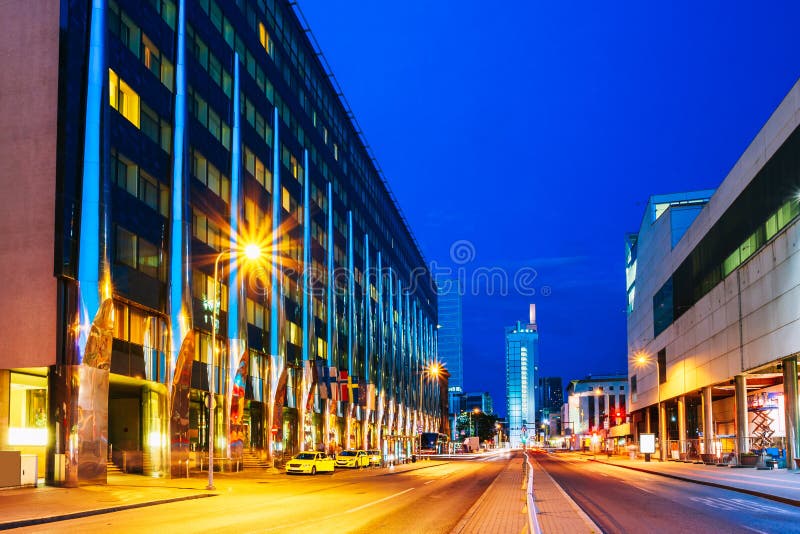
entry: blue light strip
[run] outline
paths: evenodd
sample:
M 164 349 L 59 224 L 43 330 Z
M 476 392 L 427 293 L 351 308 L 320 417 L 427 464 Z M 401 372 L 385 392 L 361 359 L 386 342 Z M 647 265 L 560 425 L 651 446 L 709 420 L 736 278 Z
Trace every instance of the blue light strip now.
M 372 309 L 371 300 L 370 265 L 369 236 L 365 232 L 364 239 L 364 273 L 362 285 L 362 290 L 364 301 L 364 361 L 364 369 L 365 381 L 372 384 L 371 367 L 371 348 L 372 335 L 371 322 L 372 318 L 371 307 Z
M 387 356 L 386 351 L 384 324 L 383 293 L 383 277 L 381 252 L 378 250 L 377 257 L 376 281 L 377 289 L 377 325 L 376 329 L 377 333 L 377 352 L 378 358 L 381 363 L 378 370 L 377 381 L 380 390 L 383 391 L 385 383 L 385 371 L 386 367 L 385 362 Z
M 310 293 L 309 275 L 312 267 L 311 258 L 310 197 L 310 176 L 308 162 L 308 151 L 304 149 L 304 168 L 305 172 L 304 181 L 303 206 L 303 260 L 302 283 L 302 329 L 303 333 L 302 346 L 302 357 L 304 361 L 309 360 L 309 346 L 312 342 L 309 329 L 309 319 L 313 320 L 313 310 L 309 307 L 314 305 Z
M 100 271 L 101 265 L 100 220 L 101 166 L 102 118 L 104 102 L 103 89 L 106 76 L 105 51 L 105 0 L 93 0 L 92 4 L 87 82 L 87 93 L 84 138 L 83 166 L 81 202 L 78 281 L 82 308 L 79 359 L 82 360 L 89 332 L 89 326 L 100 308 Z
M 190 320 L 190 307 L 185 305 L 189 285 L 188 244 L 184 214 L 185 171 L 186 97 L 187 92 L 186 79 L 185 38 L 186 29 L 185 12 L 185 0 L 180 0 L 178 14 L 176 62 L 175 70 L 176 76 L 175 93 L 173 141 L 173 163 L 171 217 L 170 226 L 169 283 L 170 342 L 171 346 L 170 358 L 169 381 L 172 382 L 176 361 L 184 338 L 191 327 Z
M 238 258 L 239 221 L 241 209 L 242 188 L 241 183 L 241 136 L 240 113 L 240 65 L 238 53 L 234 53 L 233 108 L 231 155 L 231 184 L 230 207 L 230 258 L 228 272 L 228 302 L 227 333 L 229 341 L 229 358 L 232 372 L 239 356 L 238 352 L 244 347 L 237 347 L 243 339 L 243 327 L 241 323 L 243 298 L 243 290 L 239 275 Z
M 327 338 L 327 357 L 329 367 L 334 365 L 334 356 L 333 352 L 334 346 L 333 340 L 334 330 L 333 326 L 335 319 L 334 269 L 334 238 L 333 215 L 333 200 L 332 185 L 330 181 L 327 184 L 327 206 L 328 210 L 327 217 L 327 318 L 326 322 Z
M 347 216 L 348 242 L 347 246 L 348 280 L 347 316 L 348 316 L 347 336 L 348 344 L 347 352 L 348 364 L 348 372 L 352 375 L 354 369 L 353 364 L 354 324 L 354 299 L 355 291 L 354 268 L 353 243 L 353 228 L 352 211 L 348 211 Z
M 405 357 L 407 360 L 407 365 L 404 365 L 404 372 L 406 376 L 406 387 L 408 399 L 408 406 L 410 409 L 413 401 L 413 396 L 410 390 L 414 388 L 409 388 L 410 382 L 412 375 L 411 371 L 413 363 L 413 359 L 411 331 L 411 321 L 410 298 L 409 292 L 405 291 L 405 303 L 404 307 L 405 311 L 404 330 L 404 335 L 405 341 L 404 345 L 405 353 Z
M 280 198 L 281 194 L 280 183 L 280 166 L 279 123 L 278 108 L 274 108 L 273 129 L 273 172 L 272 195 L 272 232 L 271 239 L 273 250 L 273 255 L 271 269 L 271 293 L 270 334 L 270 355 L 279 356 L 279 324 L 278 317 L 279 311 L 278 300 L 281 296 L 278 285 L 278 275 L 279 259 L 275 256 L 280 253 L 279 248 L 281 241 L 279 234 L 280 220 Z

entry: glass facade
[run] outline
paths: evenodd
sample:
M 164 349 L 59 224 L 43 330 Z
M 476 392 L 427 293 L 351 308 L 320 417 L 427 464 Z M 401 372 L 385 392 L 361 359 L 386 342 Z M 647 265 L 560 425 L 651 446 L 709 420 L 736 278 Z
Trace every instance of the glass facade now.
M 519 446 L 536 435 L 536 397 L 539 359 L 538 336 L 538 329 L 535 323 L 524 326 L 519 322 L 515 327 L 506 327 L 506 391 L 507 413 L 509 440 L 512 447 Z
M 464 392 L 463 365 L 462 298 L 463 289 L 458 279 L 446 279 L 437 281 L 438 291 L 438 354 L 439 360 L 446 368 L 450 374 L 448 382 L 448 411 L 451 416 L 459 414 L 461 410 L 466 409 L 462 405 L 462 396 Z M 455 426 L 452 430 L 455 434 Z
M 283 0 L 110 0 L 87 3 L 69 0 L 61 2 L 61 75 L 59 79 L 59 139 L 56 232 L 56 274 L 63 306 L 59 321 L 57 366 L 81 365 L 92 345 L 71 336 L 97 321 L 106 302 L 110 311 L 110 364 L 109 395 L 108 435 L 152 459 L 140 469 L 168 476 L 171 444 L 184 443 L 199 467 L 209 447 L 208 398 L 212 384 L 218 398 L 215 445 L 218 457 L 229 458 L 255 447 L 271 458 L 302 449 L 338 447 L 406 448 L 418 428 L 438 431 L 439 386 L 420 379 L 422 369 L 437 358 L 437 294 L 422 254 L 391 193 L 299 18 L 294 4 Z M 85 118 L 88 87 L 98 79 L 102 85 L 97 129 Z M 247 268 L 236 246 L 258 240 L 268 255 Z M 90 199 L 82 188 L 88 168 L 99 168 L 98 187 Z M 79 159 L 75 138 L 100 136 Z M 78 259 L 96 278 L 76 284 Z M 186 431 L 167 427 L 175 419 L 186 421 Z M 19 408 L 21 425 L 30 423 L 28 408 Z M 121 438 L 123 428 L 134 428 L 138 436 Z M 360 385 L 358 396 L 341 384 Z M 48 405 L 52 426 L 55 400 Z M 84 77 L 92 57 L 91 79 Z M 124 415 L 136 405 L 136 417 Z

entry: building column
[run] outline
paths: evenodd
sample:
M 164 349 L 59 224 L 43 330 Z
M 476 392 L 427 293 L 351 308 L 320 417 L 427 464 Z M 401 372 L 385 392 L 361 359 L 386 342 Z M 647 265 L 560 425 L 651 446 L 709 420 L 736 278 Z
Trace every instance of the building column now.
M 600 395 L 593 394 L 594 410 L 594 428 L 599 430 L 600 426 L 600 418 L 599 399 Z
M 749 451 L 748 437 L 749 433 L 747 407 L 747 398 L 746 379 L 745 375 L 739 374 L 734 377 L 735 387 L 735 414 L 737 455 L 740 455 Z
M 651 411 L 650 406 L 649 406 L 644 409 L 645 417 L 645 433 L 652 433 Z
M 686 419 L 686 396 L 680 396 L 677 398 L 678 416 L 678 428 L 679 450 L 682 453 L 688 450 L 687 444 Z
M 787 442 L 787 469 L 794 470 L 798 468 L 796 460 L 800 457 L 798 454 L 800 447 L 800 435 L 798 435 L 798 428 L 800 421 L 798 406 L 798 378 L 797 355 L 783 360 L 783 370 L 785 413 L 786 432 Z
M 661 461 L 666 461 L 668 452 L 667 449 L 668 433 L 667 431 L 666 402 L 659 403 L 658 424 L 658 433 L 660 457 Z
M 712 395 L 712 389 L 710 385 L 702 389 L 703 411 L 703 427 L 704 449 L 704 453 L 708 454 L 712 454 L 713 433 L 713 418 Z

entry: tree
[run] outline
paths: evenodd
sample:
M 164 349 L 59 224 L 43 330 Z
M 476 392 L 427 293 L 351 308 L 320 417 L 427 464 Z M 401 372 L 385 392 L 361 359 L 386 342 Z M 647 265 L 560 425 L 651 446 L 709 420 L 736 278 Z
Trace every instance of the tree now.
M 465 437 L 478 435 L 481 442 L 491 440 L 496 434 L 496 422 L 499 420 L 497 416 L 480 412 L 476 413 L 472 411 L 462 412 L 457 418 L 456 423 L 456 427 L 459 437 Z

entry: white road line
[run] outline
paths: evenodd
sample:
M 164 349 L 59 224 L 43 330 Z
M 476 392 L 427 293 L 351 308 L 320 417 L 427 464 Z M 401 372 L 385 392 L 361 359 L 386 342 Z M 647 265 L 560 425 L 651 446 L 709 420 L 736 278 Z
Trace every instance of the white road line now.
M 745 525 L 742 525 L 744 528 L 753 532 L 760 534 L 769 534 L 765 532 Z
M 369 507 L 391 499 L 412 491 L 417 488 L 410 488 L 403 491 L 396 493 L 375 501 L 370 502 L 355 508 L 346 511 L 343 513 L 353 513 Z
M 433 480 L 430 480 L 424 483 L 424 485 L 427 485 L 432 483 L 435 482 L 435 479 L 431 479 Z

